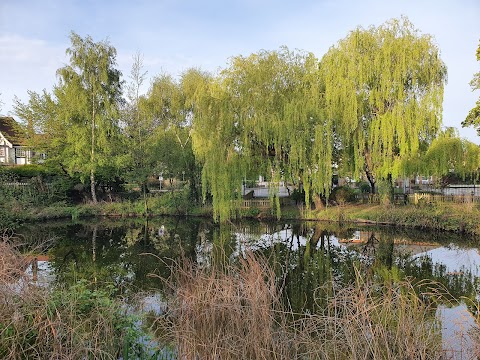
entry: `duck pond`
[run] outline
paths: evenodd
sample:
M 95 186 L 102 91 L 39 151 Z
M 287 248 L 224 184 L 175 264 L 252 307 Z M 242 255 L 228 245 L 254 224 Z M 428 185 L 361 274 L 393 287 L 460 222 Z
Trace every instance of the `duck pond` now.
M 172 265 L 186 259 L 204 268 L 220 262 L 232 263 L 244 257 L 246 253 L 254 253 L 271 265 L 276 277 L 276 284 L 281 290 L 283 300 L 295 314 L 317 313 L 322 305 L 319 294 L 326 282 L 335 284 L 333 288 L 357 283 L 363 274 L 372 274 L 394 282 L 396 278 L 408 278 L 420 283 L 436 283 L 447 295 L 435 307 L 436 316 L 441 319 L 442 342 L 448 359 L 474 358 L 479 345 L 469 335 L 472 328 L 478 328 L 480 291 L 480 239 L 457 234 L 391 227 L 361 227 L 351 224 L 340 227 L 336 224 L 321 222 L 272 222 L 246 221 L 217 224 L 208 219 L 173 217 L 159 217 L 147 220 L 143 219 L 120 220 L 106 219 L 75 222 L 57 221 L 29 224 L 17 230 L 17 234 L 24 244 L 28 244 L 31 261 L 26 271 L 35 283 L 47 286 L 54 283 L 69 285 L 82 279 L 98 287 L 108 286 L 115 293 L 145 312 L 161 314 L 165 307 L 165 279 L 171 278 Z

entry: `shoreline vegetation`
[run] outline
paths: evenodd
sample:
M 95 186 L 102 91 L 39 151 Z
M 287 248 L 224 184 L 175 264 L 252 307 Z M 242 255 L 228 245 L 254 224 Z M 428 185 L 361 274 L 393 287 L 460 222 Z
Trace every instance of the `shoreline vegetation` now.
M 417 205 L 410 204 L 406 205 L 348 204 L 327 207 L 317 210 L 306 211 L 300 206 L 291 205 L 282 207 L 280 219 L 285 220 L 328 221 L 343 224 L 360 224 L 385 225 L 399 227 L 407 227 L 460 233 L 476 236 L 480 235 L 480 210 L 478 205 L 473 204 L 467 205 L 461 204 Z M 150 198 L 148 211 L 146 215 L 143 200 L 93 203 L 70 205 L 63 202 L 51 204 L 47 206 L 23 206 L 19 203 L 10 203 L 10 223 L 19 223 L 60 219 L 76 219 L 92 217 L 105 217 L 120 218 L 170 216 L 205 217 L 212 217 L 213 209 L 210 205 L 199 206 L 193 204 L 183 197 L 181 193 L 176 194 L 172 193 Z M 270 209 L 251 208 L 240 208 L 236 218 L 255 218 L 263 220 L 277 220 L 277 215 Z M 9 211 L 5 208 L 4 212 Z
M 356 279 L 340 288 L 333 280 L 324 282 L 314 300 L 325 305 L 311 313 L 297 313 L 282 301 L 282 290 L 278 285 L 274 268 L 265 258 L 248 252 L 237 262 L 227 263 L 212 262 L 211 267 L 202 267 L 186 259 L 180 259 L 172 264 L 170 277 L 160 279 L 170 290 L 165 296 L 165 309 L 162 313 L 132 314 L 123 299 L 97 288 L 97 284 L 82 280 L 70 288 L 56 285 L 51 289 L 31 285 L 22 270 L 23 258 L 7 237 L 0 240 L 0 325 L 6 329 L 0 337 L 0 356 L 11 359 L 45 357 L 117 359 L 184 359 L 207 358 L 233 359 L 360 359 L 366 356 L 375 359 L 419 358 L 424 359 L 443 359 L 448 350 L 442 347 L 442 327 L 436 313 L 437 306 L 442 303 L 455 303 L 441 284 L 416 280 L 403 276 L 393 268 L 376 267 L 371 274 L 360 267 L 355 267 Z M 474 329 L 469 336 L 478 340 L 479 333 Z

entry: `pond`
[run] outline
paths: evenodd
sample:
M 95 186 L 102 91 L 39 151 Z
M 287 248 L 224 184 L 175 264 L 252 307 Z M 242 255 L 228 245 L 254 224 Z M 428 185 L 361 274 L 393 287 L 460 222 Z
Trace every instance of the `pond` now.
M 114 291 L 129 301 L 142 301 L 146 308 L 161 311 L 164 279 L 169 277 L 172 263 L 184 256 L 202 266 L 221 261 L 234 261 L 250 250 L 268 259 L 274 269 L 286 301 L 295 313 L 315 312 L 322 304 L 314 300 L 313 294 L 326 282 L 332 280 L 339 284 L 348 284 L 354 281 L 358 271 L 371 271 L 373 267 L 399 268 L 404 275 L 420 280 L 431 280 L 441 283 L 453 297 L 463 301 L 438 304 L 437 314 L 442 317 L 442 332 L 445 343 L 454 358 L 467 358 L 469 349 L 473 347 L 467 335 L 469 327 L 474 326 L 479 311 L 474 305 L 480 298 L 480 240 L 450 233 L 441 233 L 400 228 L 344 226 L 322 222 L 273 222 L 245 221 L 220 225 L 206 219 L 189 219 L 178 217 L 161 217 L 148 220 L 137 219 L 126 221 L 107 219 L 73 223 L 60 221 L 30 224 L 18 230 L 19 235 L 28 246 L 35 249 L 36 254 L 27 270 L 38 284 L 72 284 L 80 279 L 85 279 L 99 287 L 113 285 Z

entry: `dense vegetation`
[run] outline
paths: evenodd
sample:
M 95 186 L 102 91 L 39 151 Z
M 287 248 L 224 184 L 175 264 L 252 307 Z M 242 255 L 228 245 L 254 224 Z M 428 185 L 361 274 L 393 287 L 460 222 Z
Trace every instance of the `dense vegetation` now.
M 466 300 L 474 314 L 478 278 L 468 272 L 452 273 L 430 259 L 413 259 L 393 245 L 397 240 L 407 238 L 448 244 L 458 236 L 429 236 L 421 232 L 403 233 L 393 229 L 367 228 L 375 238 L 371 244 L 351 244 L 348 249 L 333 245 L 331 235 L 347 239 L 352 237 L 351 230 L 322 222 L 283 224 L 244 222 L 240 227 L 243 234 L 236 237 L 240 225 L 231 223 L 205 227 L 211 220 L 183 222 L 170 218 L 154 220 L 133 219 L 127 223 L 108 221 L 104 224 L 85 221 L 83 226 L 68 224 L 68 231 L 60 223 L 47 225 L 43 231 L 61 235 L 57 241 L 64 243 L 49 250 L 55 278 L 49 289 L 33 286 L 23 269 L 28 258 L 21 254 L 4 238 L 0 271 L 0 322 L 9 328 L 0 337 L 0 349 L 5 358 L 35 357 L 35 350 L 48 358 L 61 354 L 71 358 L 162 358 L 161 350 L 174 349 L 166 359 L 218 356 L 222 358 L 280 359 L 353 358 L 369 353 L 372 358 L 396 359 L 403 353 L 411 354 L 411 358 L 439 358 L 444 355 L 441 344 L 441 325 L 435 316 L 438 306 L 457 305 L 452 296 Z M 145 329 L 138 326 L 145 317 L 133 317 L 135 299 L 142 299 L 145 294 L 161 312 L 149 311 Z M 258 241 L 258 230 L 265 231 L 273 238 L 288 228 L 290 235 L 282 241 Z M 22 233 L 25 239 L 38 239 L 37 225 Z M 144 333 L 152 329 L 157 343 L 147 342 Z M 249 244 L 254 253 L 238 251 L 239 239 L 242 245 Z M 166 297 L 148 297 L 151 291 L 159 292 Z M 164 225 L 162 234 L 157 231 L 160 224 Z M 305 239 L 296 248 L 298 237 Z M 79 235 L 74 239 L 68 237 L 74 233 Z
M 158 214 L 211 216 L 223 222 L 234 216 L 280 216 L 280 202 L 273 188 L 282 180 L 295 186 L 291 199 L 308 206 L 282 209 L 284 216 L 334 220 L 341 222 L 361 220 L 480 234 L 478 206 L 474 205 L 393 207 L 388 201 L 379 206 L 327 207 L 355 202 L 360 195 L 370 192 L 393 198 L 393 182 L 397 176 L 428 175 L 457 177 L 477 182 L 480 165 L 480 147 L 458 137 L 454 129 L 441 129 L 441 106 L 447 69 L 431 36 L 421 34 L 405 17 L 369 29 L 357 28 L 319 59 L 312 53 L 283 49 L 233 57 L 224 69 L 213 75 L 194 68 L 184 72 L 178 79 L 166 74 L 155 77 L 146 95 L 139 92 L 146 79 L 141 55 L 136 54 L 127 84 L 116 66 L 116 49 L 106 41 L 99 42 L 71 33 L 68 64 L 57 71 L 58 81 L 51 91 L 30 92 L 27 104 L 16 99 L 16 113 L 23 121 L 29 145 L 48 156 L 34 160 L 38 164 L 0 169 L 0 228 L 14 228 L 21 220 L 105 215 L 131 217 Z M 225 246 L 211 252 L 218 255 L 210 267 L 198 267 L 187 262 L 175 266 L 172 278 L 164 279 L 174 295 L 167 299 L 170 311 L 155 320 L 160 342 L 172 345 L 181 358 L 353 358 L 357 356 L 377 358 L 442 358 L 441 336 L 435 315 L 436 302 L 445 295 L 404 277 L 418 270 L 403 268 L 402 277 L 388 256 L 360 276 L 356 260 L 337 259 L 310 240 L 297 260 L 299 271 L 280 274 L 293 277 L 291 288 L 278 288 L 278 263 L 270 264 L 260 256 L 248 254 L 236 264 L 226 262 Z M 25 261 L 7 236 L 0 240 L 0 356 L 8 358 L 53 357 L 84 358 L 122 358 L 163 356 L 152 348 L 123 300 L 89 282 L 72 280 L 72 287 L 34 288 L 24 278 Z M 240 209 L 242 182 L 262 175 L 273 185 L 270 194 L 274 209 Z M 333 261 L 341 262 L 355 278 L 341 292 L 329 264 Z M 334 177 L 364 178 L 357 188 L 333 187 Z M 307 283 L 322 285 L 308 301 L 298 295 Z M 478 126 L 478 106 L 473 109 L 463 124 Z M 225 245 L 221 230 L 214 242 Z M 478 74 L 474 76 L 471 87 L 478 89 Z M 288 293 L 290 308 L 280 300 Z M 393 242 L 381 246 L 393 249 Z
M 378 27 L 357 28 L 319 59 L 312 53 L 288 50 L 262 51 L 246 56 L 233 57 L 225 68 L 213 75 L 194 68 L 186 71 L 177 79 L 165 74 L 155 77 L 147 94 L 139 93 L 146 78 L 141 55 L 135 55 L 128 83 L 124 82 L 116 66 L 116 49 L 106 41 L 94 42 L 92 38 L 71 34 L 71 46 L 66 50 L 71 62 L 57 71 L 58 81 L 51 92 L 31 93 L 27 103 L 16 100 L 15 113 L 23 119 L 30 144 L 39 153 L 47 153 L 43 171 L 54 176 L 37 176 L 38 182 L 70 184 L 70 188 L 61 187 L 61 194 L 49 194 L 49 199 L 82 201 L 117 200 L 134 195 L 128 191 L 133 185 L 141 195 L 144 215 L 150 212 L 149 190 L 163 185 L 155 179 L 181 179 L 191 205 L 212 204 L 214 219 L 224 221 L 237 215 L 243 180 L 264 176 L 274 188 L 280 180 L 295 185 L 308 207 L 312 201 L 317 209 L 328 203 L 332 190 L 334 176 L 366 180 L 372 193 L 380 191 L 393 193 L 393 182 L 398 176 L 427 175 L 443 176 L 453 171 L 476 180 L 480 162 L 479 146 L 458 138 L 454 130 L 441 131 L 443 89 L 446 79 L 446 69 L 437 46 L 431 36 L 422 34 L 405 18 L 391 20 Z M 280 216 L 279 203 L 272 188 L 270 194 Z

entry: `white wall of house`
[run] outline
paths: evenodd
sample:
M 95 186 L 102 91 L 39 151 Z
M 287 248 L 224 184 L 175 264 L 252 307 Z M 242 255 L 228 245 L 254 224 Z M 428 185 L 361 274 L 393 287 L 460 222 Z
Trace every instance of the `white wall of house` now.
M 14 159 L 12 155 L 12 145 L 0 132 L 0 162 L 3 163 L 12 163 Z
M 13 164 L 22 165 L 31 163 L 32 154 L 31 150 L 21 146 L 13 146 L 0 132 L 0 163 L 9 164 Z
M 31 150 L 21 146 L 16 146 L 12 149 L 12 153 L 14 153 L 14 163 L 17 165 L 21 165 L 30 164 L 31 162 L 32 152 Z

